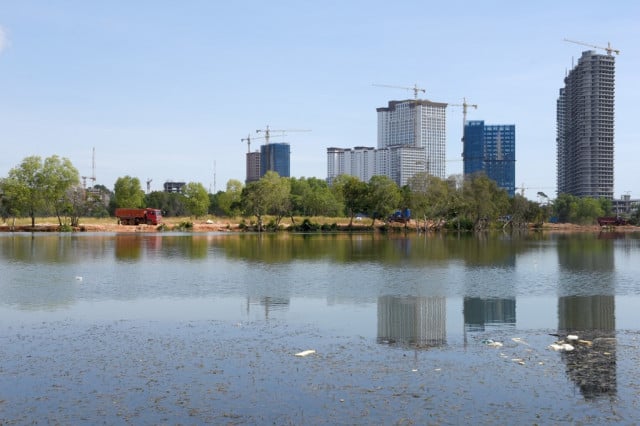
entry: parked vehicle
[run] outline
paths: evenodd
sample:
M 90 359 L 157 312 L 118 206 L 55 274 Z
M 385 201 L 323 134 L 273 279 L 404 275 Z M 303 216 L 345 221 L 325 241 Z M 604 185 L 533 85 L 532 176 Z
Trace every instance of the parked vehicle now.
M 394 222 L 407 223 L 409 222 L 411 218 L 411 213 L 409 208 L 402 210 L 398 210 L 396 211 L 388 218 L 389 222 Z
M 620 226 L 627 225 L 627 220 L 621 217 L 617 216 L 612 216 L 610 217 L 599 217 L 598 216 L 597 221 L 600 226 Z
M 136 208 L 116 208 L 115 215 L 118 220 L 118 224 L 127 225 L 137 225 L 141 224 L 156 225 L 160 224 L 162 220 L 161 210 L 157 209 L 149 208 L 140 209 Z

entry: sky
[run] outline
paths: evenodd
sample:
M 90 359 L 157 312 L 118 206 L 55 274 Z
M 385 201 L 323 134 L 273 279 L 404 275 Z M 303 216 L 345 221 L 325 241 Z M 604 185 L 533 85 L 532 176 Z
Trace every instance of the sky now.
M 563 41 L 568 38 L 597 46 L 611 46 L 622 51 L 616 58 L 615 199 L 627 194 L 640 199 L 637 165 L 640 154 L 640 128 L 637 124 L 640 93 L 637 74 L 640 67 L 640 2 L 553 1 L 523 2 L 504 1 L 458 2 L 351 0 L 285 1 L 169 1 L 3 0 L 0 9 L 0 178 L 30 155 L 67 157 L 83 176 L 92 176 L 92 154 L 95 149 L 95 183 L 112 189 L 119 176 L 139 177 L 144 189 L 162 190 L 164 181 L 201 182 L 210 192 L 225 190 L 228 179 L 245 180 L 246 136 L 258 137 L 257 129 L 292 130 L 286 134 L 272 133 L 271 141 L 291 144 L 291 176 L 327 178 L 327 147 L 377 146 L 377 108 L 387 106 L 389 101 L 413 98 L 413 91 L 379 85 L 425 88 L 420 98 L 451 104 L 447 109 L 447 175 L 462 173 L 462 107 L 463 99 L 479 107 L 468 111 L 467 119 L 516 126 L 516 186 L 533 200 L 539 190 L 554 198 L 556 186 L 556 100 L 566 74 L 589 47 Z M 252 152 L 263 141 L 256 138 L 251 145 Z

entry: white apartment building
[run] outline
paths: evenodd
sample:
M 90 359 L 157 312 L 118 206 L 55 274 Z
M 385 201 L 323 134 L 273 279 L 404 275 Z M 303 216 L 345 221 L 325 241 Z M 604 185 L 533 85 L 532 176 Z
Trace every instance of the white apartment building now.
M 352 149 L 346 148 L 327 148 L 327 157 L 328 173 L 327 182 L 331 185 L 336 177 L 342 174 L 352 175 L 357 177 L 364 182 L 368 182 L 376 174 L 376 166 L 377 162 L 376 153 L 376 149 L 372 147 L 356 147 Z
M 349 174 L 367 183 L 374 174 L 388 176 L 400 186 L 406 185 L 411 177 L 418 173 L 425 172 L 443 179 L 446 177 L 446 104 L 416 99 L 417 100 L 390 101 L 388 107 L 377 108 L 378 124 L 377 149 L 372 147 L 332 148 L 327 148 L 327 180 L 330 185 L 339 174 Z
M 405 176 L 413 170 L 405 170 L 406 166 L 417 170 L 414 174 L 418 172 L 425 172 L 443 179 L 446 177 L 446 103 L 441 103 L 418 99 L 414 100 L 390 101 L 387 107 L 377 108 L 378 120 L 378 148 L 395 147 L 402 147 L 413 148 L 406 152 L 402 152 L 397 158 L 405 159 L 402 164 L 396 164 L 391 167 L 400 169 L 399 175 Z M 414 148 L 422 148 L 425 152 L 422 153 Z M 422 167 L 416 169 L 416 163 Z M 401 183 L 394 178 L 399 185 Z

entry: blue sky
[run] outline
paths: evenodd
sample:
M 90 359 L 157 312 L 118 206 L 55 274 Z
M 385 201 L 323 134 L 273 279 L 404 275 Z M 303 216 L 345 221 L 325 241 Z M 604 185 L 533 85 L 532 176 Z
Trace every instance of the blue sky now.
M 565 74 L 587 47 L 565 42 L 564 37 L 622 50 L 616 61 L 615 198 L 629 191 L 634 198 L 640 198 L 640 182 L 636 170 L 640 152 L 640 127 L 636 124 L 640 93 L 636 71 L 640 68 L 640 7 L 637 2 L 549 1 L 534 2 L 319 1 L 107 1 L 43 1 L 17 0 L 0 2 L 0 138 L 4 152 L 0 157 L 0 177 L 30 155 L 68 157 L 83 175 L 91 175 L 92 147 L 96 153 L 96 183 L 112 188 L 117 178 L 126 175 L 152 180 L 151 190 L 159 190 L 166 180 L 199 182 L 209 189 L 224 190 L 229 178 L 244 181 L 246 144 L 240 141 L 260 129 L 310 129 L 271 139 L 291 143 L 291 176 L 326 178 L 326 147 L 376 146 L 377 107 L 386 106 L 388 101 L 411 98 L 412 91 L 373 86 L 377 84 L 426 88 L 423 98 L 458 105 L 464 99 L 479 106 L 467 116 L 491 124 L 516 124 L 516 186 L 526 186 L 525 195 L 534 200 L 537 191 L 555 194 L 555 102 Z M 461 173 L 462 108 L 449 106 L 447 116 L 447 174 Z

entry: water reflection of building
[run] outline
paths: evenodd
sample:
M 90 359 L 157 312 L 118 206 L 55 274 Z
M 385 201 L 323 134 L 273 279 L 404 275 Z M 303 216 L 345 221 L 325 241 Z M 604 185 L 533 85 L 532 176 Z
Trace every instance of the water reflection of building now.
M 561 273 L 558 286 L 560 294 L 567 295 L 558 299 L 558 327 L 560 335 L 574 334 L 593 344 L 577 344 L 575 351 L 564 353 L 563 357 L 568 377 L 578 386 L 585 399 L 606 396 L 613 396 L 617 393 L 616 384 L 615 299 L 615 285 L 612 277 L 615 270 L 615 259 L 613 241 L 586 236 L 580 238 L 559 238 L 558 243 L 558 256 Z
M 382 296 L 378 300 L 378 329 L 377 334 L 378 342 L 396 343 L 416 347 L 434 347 L 446 344 L 446 297 L 416 297 Z
M 265 319 L 268 319 L 272 311 L 284 311 L 289 309 L 290 299 L 286 298 L 282 298 L 265 296 L 261 296 L 259 297 L 247 297 L 247 313 L 249 312 L 251 307 L 256 305 L 262 307 L 264 310 Z
M 581 339 L 591 344 L 575 344 L 575 351 L 563 353 L 563 359 L 566 364 L 567 375 L 579 388 L 584 397 L 588 399 L 604 396 L 614 396 L 617 391 L 616 382 L 617 369 L 616 360 L 615 318 L 614 295 L 599 296 L 572 296 L 559 298 L 558 305 L 558 328 L 561 335 L 576 334 Z
M 476 331 L 484 331 L 487 326 L 504 327 L 514 327 L 516 320 L 516 299 L 485 299 L 473 297 L 465 297 L 463 304 L 463 311 L 465 331 L 473 332 Z

